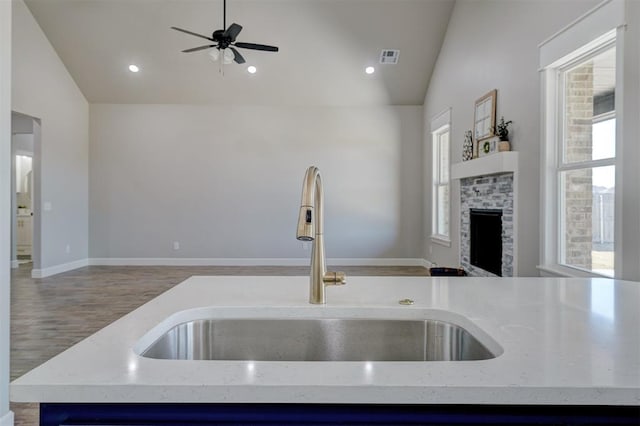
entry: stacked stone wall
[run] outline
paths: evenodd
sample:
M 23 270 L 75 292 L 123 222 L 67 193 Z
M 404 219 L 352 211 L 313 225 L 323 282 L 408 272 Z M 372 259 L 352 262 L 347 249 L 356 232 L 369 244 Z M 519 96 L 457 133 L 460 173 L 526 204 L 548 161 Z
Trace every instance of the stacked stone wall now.
M 497 175 L 461 179 L 461 224 L 460 228 L 461 260 L 461 265 L 470 276 L 480 276 L 489 277 L 495 275 L 485 270 L 472 265 L 470 261 L 471 246 L 470 235 L 470 209 L 481 209 L 502 210 L 502 277 L 513 277 L 514 243 L 514 228 L 513 173 L 506 173 Z

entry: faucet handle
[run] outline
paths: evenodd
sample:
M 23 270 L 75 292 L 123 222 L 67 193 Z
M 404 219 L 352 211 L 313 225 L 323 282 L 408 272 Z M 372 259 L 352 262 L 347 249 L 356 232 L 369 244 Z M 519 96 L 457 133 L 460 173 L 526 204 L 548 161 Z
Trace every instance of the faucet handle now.
M 346 283 L 346 274 L 343 272 L 333 272 L 329 271 L 325 273 L 323 277 L 323 281 L 325 285 L 345 285 Z

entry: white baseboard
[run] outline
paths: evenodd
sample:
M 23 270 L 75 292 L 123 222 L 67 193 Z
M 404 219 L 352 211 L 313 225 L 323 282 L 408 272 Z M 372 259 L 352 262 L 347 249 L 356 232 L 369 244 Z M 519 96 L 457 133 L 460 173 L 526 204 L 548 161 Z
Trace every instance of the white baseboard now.
M 338 266 L 423 266 L 423 259 L 415 258 L 338 258 L 334 259 L 328 258 L 326 264 Z M 311 263 L 308 259 L 306 264 Z
M 0 426 L 13 426 L 14 424 L 14 414 L 12 411 L 8 411 L 5 415 L 0 418 Z
M 51 276 L 57 274 L 84 267 L 89 265 L 89 259 L 83 259 L 75 261 L 40 269 L 32 269 L 32 278 L 43 278 Z
M 420 259 L 422 262 L 421 266 L 422 266 L 428 269 L 436 266 L 436 263 L 434 263 L 426 259 Z
M 19 266 L 19 261 L 17 260 L 12 260 L 11 263 L 11 268 L 14 269 L 18 268 Z
M 90 265 L 111 266 L 300 266 L 309 264 L 309 260 L 302 258 L 204 258 L 92 258 L 88 260 Z
M 310 258 L 91 258 L 88 265 L 117 266 L 308 266 L 310 263 Z M 424 260 L 415 258 L 341 258 L 331 259 L 327 259 L 327 264 L 338 266 L 424 266 Z

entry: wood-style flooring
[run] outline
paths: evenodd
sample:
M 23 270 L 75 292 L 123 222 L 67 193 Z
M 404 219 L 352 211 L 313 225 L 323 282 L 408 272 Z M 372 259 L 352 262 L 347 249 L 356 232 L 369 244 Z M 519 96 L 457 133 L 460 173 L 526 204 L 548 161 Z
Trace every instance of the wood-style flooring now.
M 11 271 L 11 380 L 17 378 L 83 339 L 193 275 L 307 275 L 310 267 L 178 267 L 90 266 L 42 279 L 31 279 L 31 264 L 25 264 Z M 351 276 L 428 276 L 428 270 L 421 267 L 354 267 L 339 267 Z M 38 425 L 38 404 L 25 404 L 11 403 L 11 409 L 15 414 L 16 426 Z

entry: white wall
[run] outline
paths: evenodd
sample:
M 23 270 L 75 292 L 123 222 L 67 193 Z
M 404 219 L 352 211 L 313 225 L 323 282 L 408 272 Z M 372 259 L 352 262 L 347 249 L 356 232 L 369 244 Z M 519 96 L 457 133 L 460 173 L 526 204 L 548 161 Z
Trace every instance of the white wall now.
M 327 257 L 332 258 L 419 258 L 421 254 L 421 177 L 422 107 L 412 106 L 369 108 L 180 106 L 176 105 L 90 105 L 90 258 L 309 258 L 295 237 L 303 175 L 308 165 L 317 165 L 322 173 L 325 192 L 325 234 Z M 180 241 L 180 251 L 172 249 L 172 241 Z
M 10 249 L 10 215 L 10 198 L 11 140 L 11 28 L 12 2 L 0 1 L 0 426 L 8 426 L 13 424 L 12 414 L 9 410 L 9 382 L 10 376 L 9 363 L 10 357 L 9 344 L 10 329 L 9 325 L 10 317 L 10 275 L 9 271 Z
M 538 44 L 597 4 L 598 0 L 546 0 L 542 1 L 526 0 L 517 1 L 505 0 L 486 1 L 458 0 L 455 5 L 440 54 L 434 70 L 425 100 L 425 130 L 432 117 L 448 107 L 452 107 L 451 162 L 462 162 L 462 146 L 465 131 L 472 128 L 474 101 L 492 89 L 498 89 L 497 102 L 497 118 L 503 117 L 514 122 L 511 134 L 512 149 L 520 152 L 519 215 L 518 242 L 519 276 L 537 276 L 539 233 L 539 157 L 540 143 L 539 126 L 540 114 L 538 64 Z M 451 237 L 453 242 L 450 248 L 437 245 L 425 237 L 424 256 L 431 261 L 443 265 L 457 266 L 459 262 L 459 181 L 452 181 Z M 429 190 L 431 171 L 430 150 L 425 150 L 425 191 Z M 430 197 L 425 198 L 425 235 L 430 229 Z M 430 147 L 430 134 L 425 131 L 425 146 Z
M 72 79 L 61 61 L 22 0 L 15 0 L 13 6 L 13 63 L 12 102 L 13 110 L 42 120 L 40 146 L 36 146 L 36 155 L 40 154 L 40 176 L 35 176 L 35 186 L 40 185 L 40 200 L 36 200 L 35 204 L 47 202 L 51 204 L 52 209 L 34 217 L 35 224 L 34 229 L 41 228 L 41 252 L 34 255 L 35 268 L 47 268 L 88 258 L 88 103 Z M 66 253 L 66 245 L 70 245 L 71 253 Z

